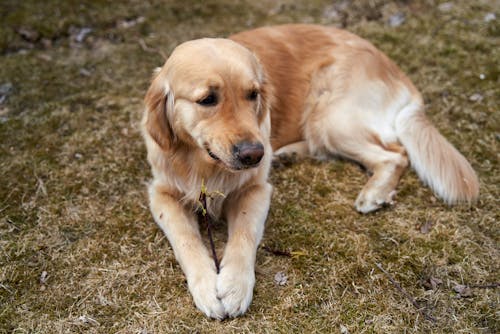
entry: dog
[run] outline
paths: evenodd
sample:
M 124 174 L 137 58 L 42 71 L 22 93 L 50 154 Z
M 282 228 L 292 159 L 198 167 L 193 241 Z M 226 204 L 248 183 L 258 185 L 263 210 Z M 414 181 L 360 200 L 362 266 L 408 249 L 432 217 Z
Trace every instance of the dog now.
M 146 94 L 142 127 L 153 178 L 149 186 L 150 208 L 155 221 L 166 235 L 186 277 L 189 290 L 198 309 L 211 318 L 220 319 L 242 315 L 251 303 L 255 281 L 254 267 L 257 248 L 262 236 L 273 188 L 267 181 L 273 155 L 294 154 L 301 156 L 339 156 L 361 163 L 372 175 L 355 200 L 355 208 L 362 213 L 371 212 L 393 202 L 396 187 L 403 172 L 411 164 L 422 181 L 448 204 L 476 201 L 479 191 L 478 179 L 470 164 L 436 129 L 425 116 L 422 97 L 410 80 L 389 58 L 367 41 L 349 32 L 330 27 L 297 24 L 260 28 L 235 34 L 226 39 L 210 38 L 188 41 L 176 47 L 162 68 L 158 69 Z M 209 200 L 207 211 L 211 216 L 226 219 L 228 226 L 228 238 L 218 273 L 200 234 L 195 213 L 202 183 L 210 190 L 224 193 Z

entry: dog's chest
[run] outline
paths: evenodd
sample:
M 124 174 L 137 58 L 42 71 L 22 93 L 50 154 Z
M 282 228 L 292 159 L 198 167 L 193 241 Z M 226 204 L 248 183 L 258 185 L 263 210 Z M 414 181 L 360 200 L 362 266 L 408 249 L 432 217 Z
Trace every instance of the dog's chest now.
M 255 173 L 255 171 L 250 170 L 244 172 L 236 173 L 220 172 L 210 176 L 211 177 L 203 177 L 199 175 L 194 175 L 187 182 L 182 185 L 180 190 L 184 193 L 183 201 L 191 203 L 197 208 L 199 208 L 201 204 L 199 200 L 203 188 L 206 193 L 207 203 L 206 202 L 207 207 L 205 208 L 211 216 L 217 219 L 221 218 L 224 204 L 229 195 L 243 188 L 244 186 Z

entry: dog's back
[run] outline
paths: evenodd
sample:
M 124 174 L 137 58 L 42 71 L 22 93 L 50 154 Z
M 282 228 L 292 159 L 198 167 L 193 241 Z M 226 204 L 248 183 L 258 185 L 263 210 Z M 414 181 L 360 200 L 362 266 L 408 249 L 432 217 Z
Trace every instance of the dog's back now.
M 273 88 L 275 100 L 272 104 L 272 146 L 278 153 L 295 151 L 313 155 L 322 154 L 337 154 L 361 163 L 374 174 L 356 201 L 356 208 L 362 212 L 372 211 L 387 203 L 391 203 L 400 177 L 408 164 L 408 157 L 421 179 L 448 203 L 471 202 L 477 198 L 479 189 L 477 177 L 469 163 L 431 124 L 425 117 L 421 95 L 404 73 L 385 55 L 364 39 L 342 30 L 314 25 L 285 25 L 274 27 L 266 27 L 240 33 L 229 37 L 252 50 L 263 65 L 269 82 Z

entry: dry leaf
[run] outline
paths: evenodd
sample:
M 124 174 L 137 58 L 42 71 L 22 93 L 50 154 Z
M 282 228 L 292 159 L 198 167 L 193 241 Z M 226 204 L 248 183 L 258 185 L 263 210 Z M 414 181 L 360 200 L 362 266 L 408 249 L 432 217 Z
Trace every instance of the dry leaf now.
M 441 279 L 433 277 L 432 276 L 429 280 L 431 286 L 433 290 L 437 289 L 437 287 L 441 284 L 442 284 L 443 281 Z
M 465 285 L 458 284 L 453 287 L 453 290 L 456 292 L 463 298 L 473 297 L 473 295 L 472 291 L 469 287 Z
M 433 225 L 433 222 L 429 220 L 425 222 L 420 226 L 420 232 L 423 234 L 428 234 L 430 231 Z
M 429 290 L 435 290 L 439 287 L 438 286 L 442 284 L 444 282 L 440 279 L 435 277 L 431 277 L 427 279 L 423 284 L 424 287 Z
M 307 252 L 303 251 L 291 251 L 290 253 L 292 257 L 293 258 L 297 258 L 301 256 L 306 256 L 308 255 Z

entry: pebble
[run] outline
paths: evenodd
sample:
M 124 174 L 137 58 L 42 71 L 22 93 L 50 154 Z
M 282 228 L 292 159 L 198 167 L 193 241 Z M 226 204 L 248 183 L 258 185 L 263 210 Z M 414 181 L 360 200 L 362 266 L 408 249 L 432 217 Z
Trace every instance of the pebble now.
M 479 101 L 479 102 L 483 100 L 483 96 L 481 94 L 477 93 L 474 94 L 469 97 L 469 100 L 475 102 Z
M 496 14 L 491 12 L 490 12 L 486 14 L 485 14 L 484 18 L 484 22 L 489 23 L 487 22 L 495 21 L 496 19 Z
M 0 85 L 0 104 L 1 104 L 6 101 L 7 97 L 9 96 L 12 91 L 13 87 L 13 84 L 9 82 L 7 82 Z
M 280 286 L 284 286 L 287 282 L 288 278 L 286 274 L 284 272 L 280 271 L 276 273 L 274 277 L 274 281 Z
M 390 16 L 389 19 L 388 24 L 389 22 L 389 26 L 393 27 L 397 27 L 403 24 L 404 23 L 406 18 L 404 13 L 402 12 L 400 12 Z
M 444 3 L 440 3 L 442 4 L 438 5 L 438 9 L 443 12 L 448 12 L 452 10 L 454 6 L 455 5 L 451 2 L 446 2 Z

